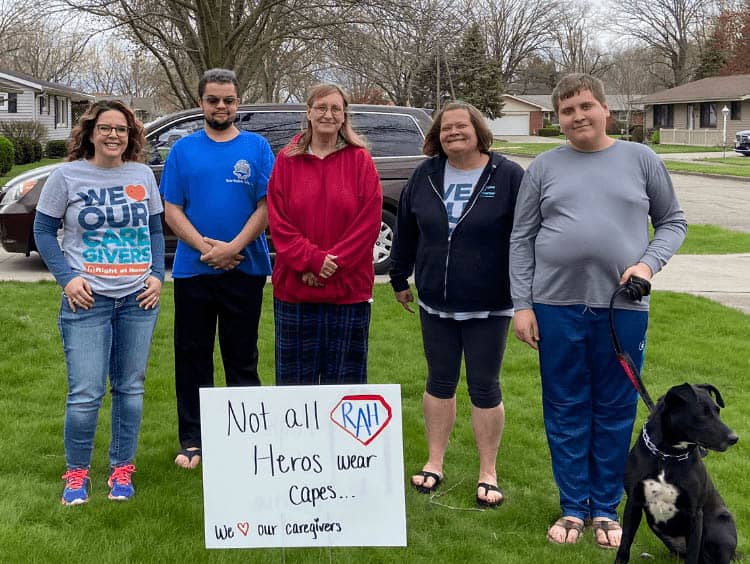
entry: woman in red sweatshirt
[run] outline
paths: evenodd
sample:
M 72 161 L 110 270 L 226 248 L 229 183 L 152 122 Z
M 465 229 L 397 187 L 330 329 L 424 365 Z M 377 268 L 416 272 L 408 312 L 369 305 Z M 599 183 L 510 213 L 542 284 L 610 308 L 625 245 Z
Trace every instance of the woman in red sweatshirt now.
M 276 384 L 283 385 L 366 383 L 370 304 L 374 282 L 373 249 L 381 224 L 382 192 L 376 168 L 362 138 L 351 129 L 347 97 L 337 85 L 322 84 L 313 88 L 307 102 L 307 129 L 291 141 L 278 155 L 268 186 L 269 225 L 276 253 L 273 275 L 276 363 Z

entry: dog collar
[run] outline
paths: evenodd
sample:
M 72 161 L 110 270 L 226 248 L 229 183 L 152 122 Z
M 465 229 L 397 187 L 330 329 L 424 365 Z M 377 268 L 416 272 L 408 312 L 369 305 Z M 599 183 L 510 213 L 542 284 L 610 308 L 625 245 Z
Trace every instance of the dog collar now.
M 664 460 L 684 461 L 688 459 L 692 453 L 692 449 L 688 449 L 685 453 L 677 455 L 669 454 L 660 451 L 651 440 L 647 432 L 645 423 L 642 432 L 642 437 L 646 446 L 651 453 Z

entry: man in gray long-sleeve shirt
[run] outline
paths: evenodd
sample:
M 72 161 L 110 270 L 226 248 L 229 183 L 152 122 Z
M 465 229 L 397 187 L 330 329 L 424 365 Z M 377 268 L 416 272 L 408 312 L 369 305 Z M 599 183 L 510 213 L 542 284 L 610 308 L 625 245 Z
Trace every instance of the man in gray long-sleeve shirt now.
M 591 518 L 599 545 L 617 547 L 621 536 L 616 510 L 622 495 L 622 477 L 637 407 L 637 394 L 619 366 L 610 341 L 607 308 L 615 288 L 633 276 L 649 279 L 662 268 L 684 241 L 687 225 L 669 176 L 661 160 L 644 145 L 613 140 L 606 135 L 607 105 L 601 81 L 586 75 L 576 74 L 562 78 L 551 98 L 569 143 L 539 156 L 529 167 L 519 192 L 511 241 L 511 291 L 516 311 L 514 325 L 516 336 L 539 351 L 545 426 L 563 515 L 548 531 L 549 540 L 560 544 L 577 542 L 585 520 Z M 623 346 L 640 370 L 643 362 L 649 299 L 634 303 L 621 296 L 616 303 L 616 327 Z M 649 242 L 648 225 L 649 216 L 656 232 Z

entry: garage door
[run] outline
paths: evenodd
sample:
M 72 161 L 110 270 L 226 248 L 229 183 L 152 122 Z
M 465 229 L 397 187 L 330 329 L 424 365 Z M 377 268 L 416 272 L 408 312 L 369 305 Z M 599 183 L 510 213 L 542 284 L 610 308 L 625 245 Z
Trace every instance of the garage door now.
M 489 126 L 494 136 L 511 135 L 529 135 L 529 113 L 508 115 L 492 120 L 487 120 Z

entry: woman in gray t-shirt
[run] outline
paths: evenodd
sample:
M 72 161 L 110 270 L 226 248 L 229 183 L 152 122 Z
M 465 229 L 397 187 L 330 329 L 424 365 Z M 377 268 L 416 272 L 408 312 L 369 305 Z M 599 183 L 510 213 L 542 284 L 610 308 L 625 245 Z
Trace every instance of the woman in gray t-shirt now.
M 112 437 L 109 451 L 111 500 L 128 500 L 135 494 L 131 478 L 142 414 L 145 372 L 153 331 L 157 320 L 160 292 L 164 275 L 164 241 L 161 223 L 162 205 L 154 176 L 148 167 L 140 162 L 145 140 L 143 127 L 129 108 L 119 101 L 95 103 L 82 117 L 70 138 L 68 161 L 53 172 L 45 184 L 38 205 L 34 228 L 38 251 L 63 290 L 58 323 L 66 359 L 68 384 L 64 436 L 67 471 L 63 476 L 65 486 L 61 501 L 65 505 L 78 505 L 88 501 L 89 471 L 99 410 L 109 375 L 112 397 Z M 63 227 L 62 249 L 56 237 L 61 222 Z

